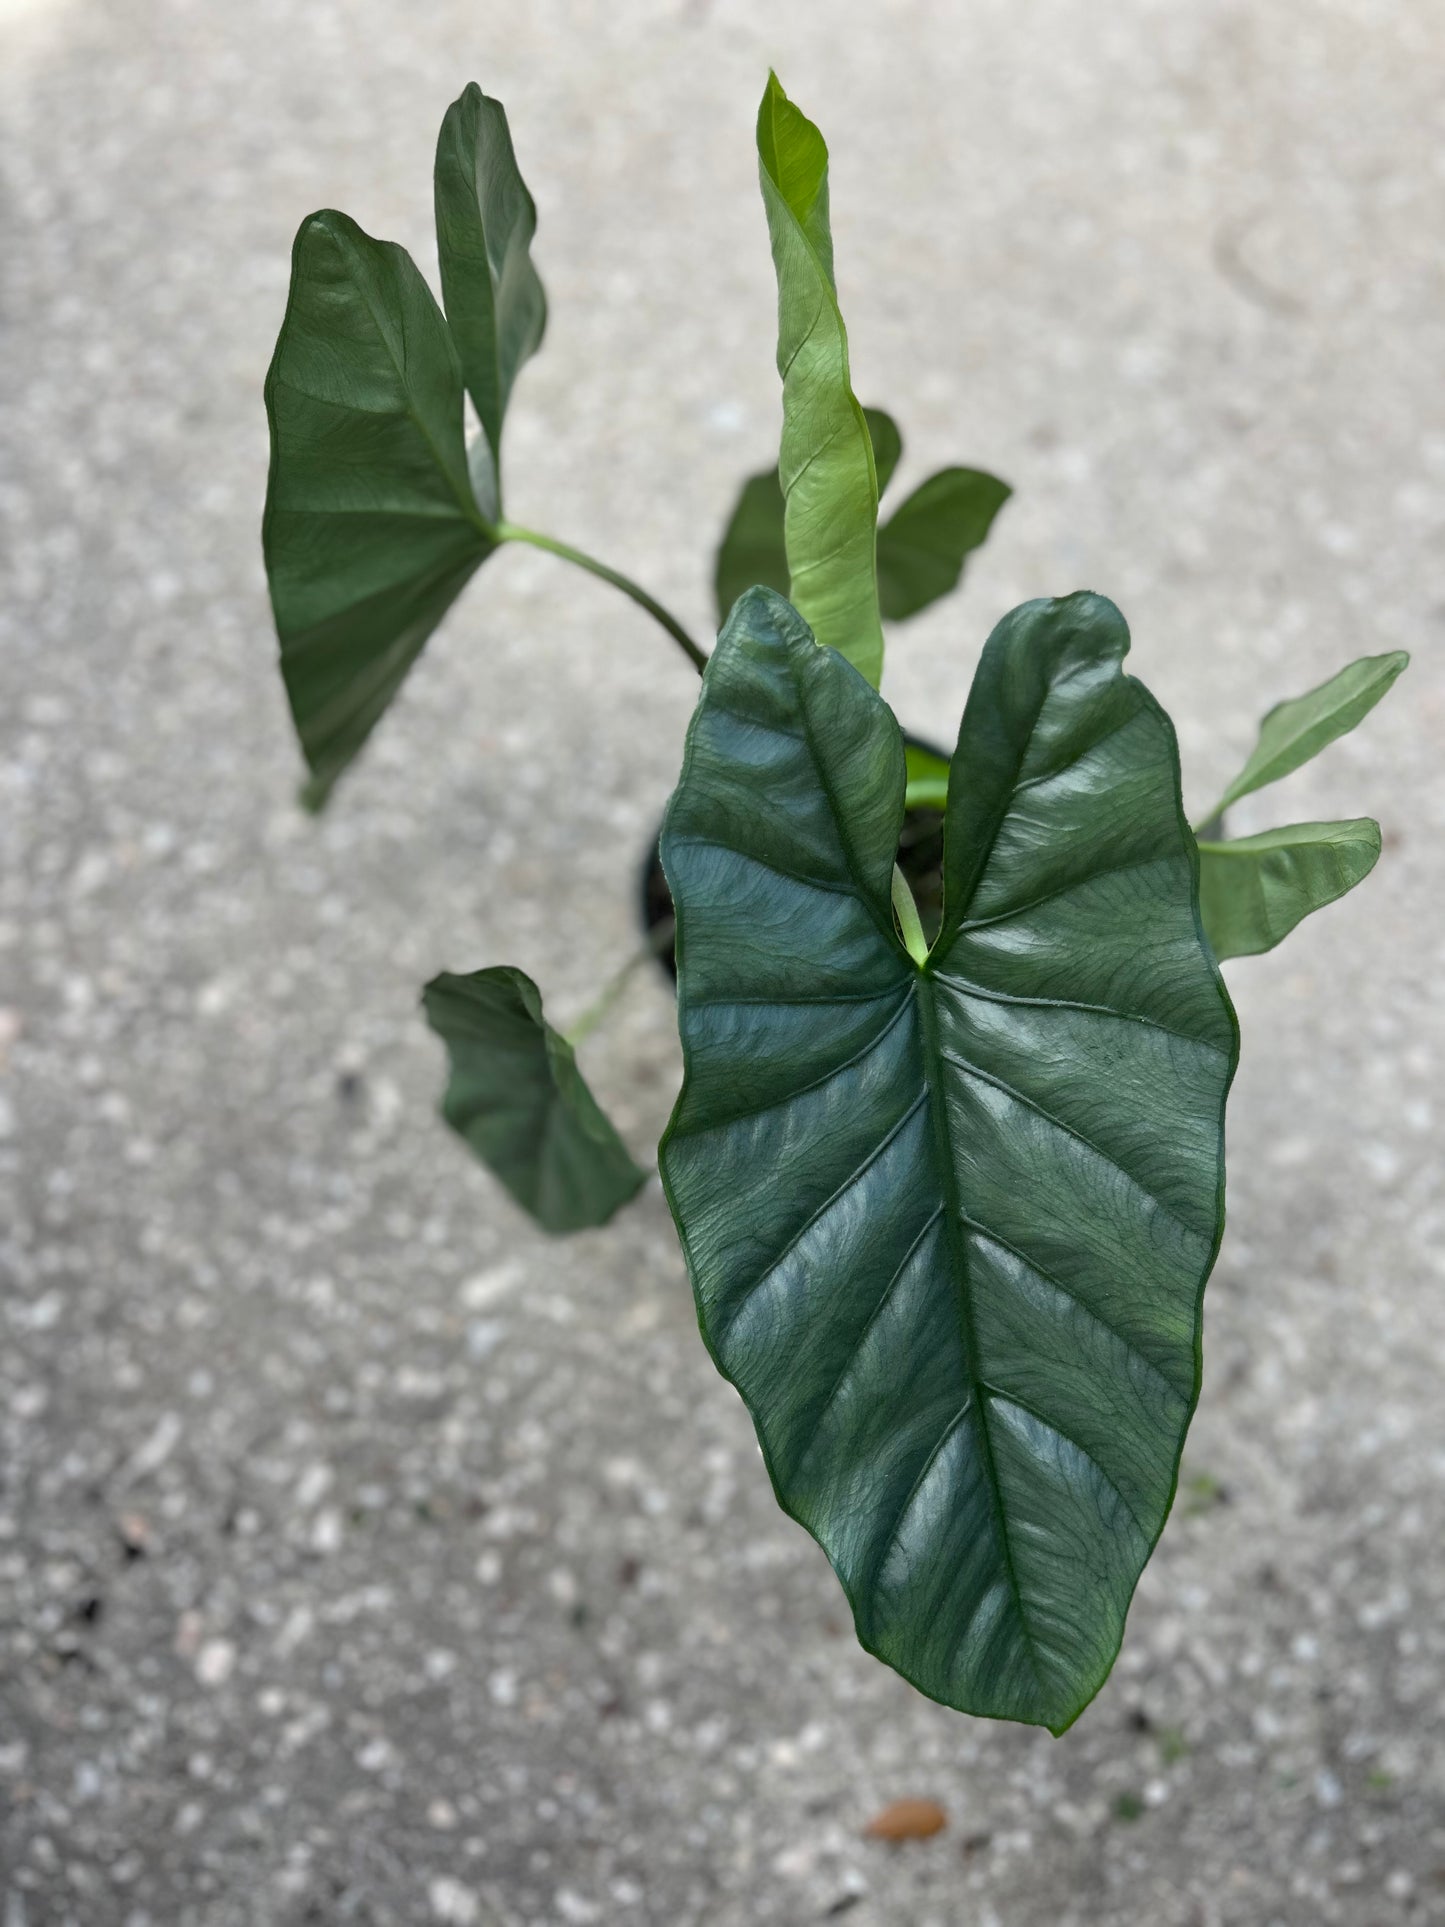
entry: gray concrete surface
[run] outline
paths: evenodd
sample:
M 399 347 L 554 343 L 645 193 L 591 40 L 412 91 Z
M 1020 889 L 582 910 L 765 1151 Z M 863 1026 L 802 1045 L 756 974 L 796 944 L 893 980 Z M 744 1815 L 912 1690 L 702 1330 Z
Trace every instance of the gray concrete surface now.
M 262 1923 L 856 1923 L 856 1927 L 1385 1927 L 1445 1919 L 1445 1194 L 1441 1184 L 1445 427 L 1445 17 L 1409 0 L 1184 0 L 560 5 L 387 7 L 382 0 L 0 0 L 3 151 L 0 686 L 3 1299 L 0 1303 L 0 1922 L 255 1927 Z M 1141 1590 L 1114 1681 L 1064 1740 L 972 1722 L 932 1706 L 855 1648 L 823 1557 L 774 1507 L 744 1413 L 699 1346 L 670 1222 L 655 1188 L 609 1233 L 546 1244 L 430 1119 L 439 1057 L 413 1006 L 435 968 L 519 961 L 565 1014 L 631 946 L 633 869 L 675 774 L 691 678 L 635 611 L 542 557 L 508 554 L 480 577 L 324 822 L 300 817 L 256 541 L 267 450 L 259 395 L 299 217 L 326 203 L 411 246 L 430 272 L 429 153 L 444 105 L 473 76 L 506 99 L 539 204 L 551 340 L 519 386 L 510 440 L 512 512 L 616 558 L 702 625 L 711 536 L 776 430 L 768 258 L 750 157 L 751 117 L 769 59 L 834 141 L 837 254 L 860 391 L 899 413 L 912 477 L 949 458 L 994 465 L 1019 489 L 962 598 L 895 641 L 888 688 L 914 727 L 950 730 L 986 627 L 1021 597 L 1088 586 L 1114 594 L 1134 624 L 1137 668 L 1179 717 L 1192 799 L 1201 806 L 1248 744 L 1257 711 L 1365 650 L 1412 648 L 1410 677 L 1362 734 L 1241 813 L 1241 824 L 1374 810 L 1388 841 L 1376 878 L 1272 958 L 1233 967 L 1246 1049 L 1231 1113 L 1231 1229 L 1209 1298 L 1206 1387 L 1178 1508 Z M 666 994 L 641 978 L 586 1062 L 639 1149 L 656 1138 L 677 1074 Z M 948 1829 L 895 1851 L 861 1837 L 872 1812 L 905 1793 L 942 1802 Z

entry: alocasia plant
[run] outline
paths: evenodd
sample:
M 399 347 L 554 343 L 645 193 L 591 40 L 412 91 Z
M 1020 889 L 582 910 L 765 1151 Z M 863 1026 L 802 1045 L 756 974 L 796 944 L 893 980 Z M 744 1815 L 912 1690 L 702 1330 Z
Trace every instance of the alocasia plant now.
M 623 589 L 705 674 L 659 850 L 673 907 L 640 955 L 674 943 L 685 1078 L 659 1157 L 709 1348 L 749 1405 L 780 1502 L 820 1540 L 845 1587 L 863 1644 L 943 1703 L 1064 1731 L 1108 1676 L 1135 1584 L 1167 1517 L 1199 1384 L 1202 1293 L 1224 1228 L 1223 1114 L 1238 1042 L 1219 962 L 1266 949 L 1369 872 L 1381 841 L 1368 818 L 1224 838 L 1224 812 L 1355 727 L 1406 665 L 1403 653 L 1364 659 L 1264 718 L 1256 750 L 1197 834 L 1186 821 L 1170 719 L 1123 667 L 1129 635 L 1114 605 L 1089 593 L 1023 604 L 988 637 L 951 756 L 906 738 L 880 693 L 885 631 L 953 590 L 1011 491 L 986 471 L 954 465 L 923 481 L 880 526 L 879 503 L 903 452 L 892 417 L 856 401 L 837 287 L 823 137 L 770 76 L 756 125 L 760 178 L 776 273 L 783 424 L 778 464 L 746 482 L 715 558 L 719 641 L 709 657 L 663 605 L 614 567 L 503 515 L 502 438 L 514 383 L 543 338 L 547 306 L 531 253 L 537 220 L 501 105 L 470 86 L 445 115 L 434 172 L 443 313 L 409 256 L 332 211 L 311 216 L 296 237 L 291 292 L 266 390 L 273 449 L 263 540 L 287 692 L 319 809 L 470 577 L 506 542 L 538 546 Z M 583 1082 L 573 1047 L 609 1007 L 615 984 L 566 1037 L 545 1019 L 539 989 L 520 969 L 499 965 L 430 982 L 424 1009 L 451 1057 L 444 1116 L 540 1226 L 558 1233 L 604 1222 L 648 1179 Z M 941 894 L 921 904 L 909 880 L 910 854 L 942 821 Z

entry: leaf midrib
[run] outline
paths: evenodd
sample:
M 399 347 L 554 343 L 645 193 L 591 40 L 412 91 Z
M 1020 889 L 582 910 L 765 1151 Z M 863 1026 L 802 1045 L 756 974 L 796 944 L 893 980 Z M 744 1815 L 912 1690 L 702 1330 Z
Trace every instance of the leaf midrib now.
M 990 1387 L 981 1374 L 970 1282 L 970 1268 L 961 1224 L 966 1215 L 959 1192 L 941 1070 L 947 1061 L 940 1043 L 935 989 L 929 973 L 921 972 L 916 990 L 923 1046 L 926 1091 L 944 1206 L 944 1232 L 949 1248 L 955 1285 L 955 1306 L 962 1347 L 963 1373 L 969 1392 L 963 1413 L 974 1412 L 982 1452 L 984 1479 L 990 1498 L 999 1548 L 1022 1639 L 1037 1690 L 1043 1700 L 1052 1699 L 1039 1665 L 1012 1548 L 986 1405 Z

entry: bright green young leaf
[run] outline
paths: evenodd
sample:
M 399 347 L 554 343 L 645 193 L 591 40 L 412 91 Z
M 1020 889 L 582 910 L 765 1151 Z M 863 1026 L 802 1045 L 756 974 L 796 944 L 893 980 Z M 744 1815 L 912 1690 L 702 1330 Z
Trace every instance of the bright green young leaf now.
M 786 595 L 790 585 L 784 526 L 784 501 L 776 467 L 748 478 L 738 499 L 718 551 L 714 578 L 718 622 L 721 626 L 739 595 L 752 586 L 769 586 Z M 884 491 L 902 453 L 901 435 L 891 417 L 881 409 L 863 409 L 873 445 L 879 493 Z
M 1409 662 L 1408 652 L 1396 651 L 1384 655 L 1360 658 L 1302 697 L 1278 704 L 1263 717 L 1256 749 L 1211 814 L 1215 816 L 1242 797 L 1295 771 L 1335 740 L 1351 731 L 1387 692 Z
M 447 1045 L 452 1070 L 442 1106 L 443 1117 L 543 1229 L 556 1235 L 603 1224 L 647 1181 L 597 1104 L 577 1068 L 571 1045 L 544 1020 L 541 996 L 534 982 L 517 968 L 494 967 L 466 975 L 443 973 L 426 986 L 423 1000 L 428 1023 Z
M 1295 824 L 1231 841 L 1200 843 L 1200 907 L 1206 935 L 1218 960 L 1262 953 L 1272 949 L 1308 915 L 1343 896 L 1370 873 L 1381 851 L 1380 826 L 1370 818 L 1332 822 Z
M 784 418 L 779 461 L 791 597 L 822 643 L 838 648 L 876 688 L 881 678 L 883 647 L 875 555 L 878 485 L 869 428 L 850 384 L 847 339 L 835 292 L 828 211 L 827 148 L 818 129 L 789 100 L 771 74 L 756 123 L 760 175 L 778 287 L 778 368 L 782 378 Z
M 905 742 L 906 804 L 908 808 L 933 808 L 942 811 L 946 807 L 950 768 L 948 760 L 919 744 Z
M 904 620 L 957 588 L 967 555 L 984 543 L 997 513 L 1012 492 L 1008 485 L 985 472 L 952 466 L 933 475 L 908 497 L 877 533 L 877 566 L 881 611 L 887 620 Z
M 289 302 L 265 387 L 272 450 L 262 542 L 287 693 L 311 776 L 310 799 L 318 806 L 375 726 L 427 639 L 472 573 L 495 547 L 471 490 L 463 434 L 462 386 L 455 350 L 440 310 L 405 250 L 369 237 L 345 215 L 325 210 L 304 222 L 295 241 Z
M 494 476 L 499 478 L 503 419 L 516 374 L 541 343 L 546 323 L 546 299 L 529 251 L 536 229 L 536 207 L 518 168 L 504 108 L 472 82 L 448 110 L 440 130 L 435 163 L 435 216 L 444 304 L 466 383 L 490 449 Z M 500 479 L 494 493 L 500 504 Z
M 1198 1384 L 1201 1296 L 1223 1226 L 1222 1114 L 1238 1046 L 1233 1012 L 1198 928 L 1194 845 L 1182 815 L 1174 733 L 1162 710 L 1119 666 L 1129 641 L 1117 609 L 1092 595 L 1025 605 L 1001 622 L 986 646 L 951 765 L 943 931 L 920 969 L 895 934 L 890 887 L 903 810 L 905 758 L 898 726 L 884 702 L 774 594 L 759 590 L 739 602 L 709 664 L 661 848 L 675 903 L 685 1081 L 660 1157 L 710 1349 L 750 1406 L 780 1502 L 819 1539 L 845 1586 L 863 1644 L 949 1706 L 1065 1729 L 1098 1689 L 1115 1658 L 1131 1593 L 1168 1512 Z

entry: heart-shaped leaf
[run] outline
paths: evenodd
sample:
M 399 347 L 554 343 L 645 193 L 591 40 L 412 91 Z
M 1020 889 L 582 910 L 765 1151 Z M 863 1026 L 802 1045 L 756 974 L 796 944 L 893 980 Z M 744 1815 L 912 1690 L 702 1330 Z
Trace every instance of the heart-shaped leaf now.
M 434 172 L 435 217 L 444 305 L 466 384 L 485 434 L 493 471 L 494 518 L 500 514 L 500 449 L 505 411 L 518 371 L 541 345 L 546 321 L 546 299 L 529 251 L 536 229 L 536 207 L 519 171 L 504 108 L 472 82 L 448 110 L 440 130 Z
M 1200 842 L 1200 903 L 1205 932 L 1217 959 L 1264 953 L 1273 948 L 1307 916 L 1343 896 L 1370 873 L 1381 851 L 1380 826 L 1370 818 L 1332 822 L 1295 824 L 1227 842 Z
M 1198 926 L 1194 845 L 1181 811 L 1174 731 L 1149 694 L 1119 669 L 1129 638 L 1117 609 L 1091 595 L 1024 605 L 987 642 L 950 769 L 943 929 L 921 969 L 898 940 L 890 899 L 906 784 L 903 742 L 888 706 L 775 595 L 758 590 L 740 600 L 709 664 L 661 848 L 678 915 L 679 1015 L 687 1075 L 660 1157 L 709 1346 L 750 1406 L 780 1502 L 820 1540 L 847 1590 L 862 1642 L 933 1697 L 966 1710 L 1065 1728 L 1098 1689 L 1117 1652 L 1129 1599 L 1168 1510 L 1199 1381 L 1200 1300 L 1222 1228 L 1222 1117 L 1238 1041 L 1231 1008 Z
M 1324 683 L 1300 697 L 1277 704 L 1262 720 L 1256 748 L 1211 815 L 1216 816 L 1242 797 L 1293 772 L 1333 742 L 1353 729 L 1388 691 L 1410 660 L 1407 652 L 1399 651 L 1357 659 Z
M 982 471 L 952 466 L 936 473 L 911 494 L 878 531 L 877 560 L 880 602 L 884 618 L 901 622 L 957 588 L 967 555 L 984 543 L 997 513 L 1012 493 L 1009 485 Z
M 864 413 L 851 389 L 846 332 L 835 293 L 828 209 L 827 149 L 820 132 L 786 96 L 772 74 L 756 122 L 760 175 L 778 287 L 778 367 L 783 383 L 784 419 L 778 468 L 785 508 L 785 538 L 792 598 L 821 641 L 839 649 L 876 688 L 881 677 L 883 648 L 875 556 L 878 487 L 873 449 Z
M 427 985 L 422 997 L 428 1022 L 447 1046 L 452 1071 L 441 1109 L 446 1120 L 546 1232 L 565 1233 L 602 1224 L 636 1193 L 647 1178 L 598 1106 L 576 1065 L 572 1046 L 544 1020 L 541 995 L 533 981 L 521 970 L 501 965 L 465 975 L 442 973 Z
M 308 799 L 319 806 L 389 704 L 427 639 L 468 579 L 496 545 L 470 489 L 463 429 L 462 387 L 456 352 L 441 313 L 405 249 L 370 238 L 344 214 L 325 210 L 303 222 L 294 246 L 290 295 L 265 390 L 271 433 L 271 463 L 263 530 L 263 546 L 288 698 L 312 778 Z

